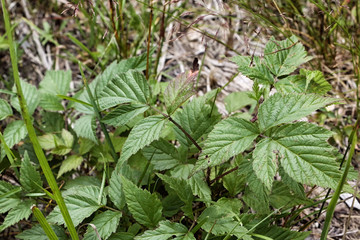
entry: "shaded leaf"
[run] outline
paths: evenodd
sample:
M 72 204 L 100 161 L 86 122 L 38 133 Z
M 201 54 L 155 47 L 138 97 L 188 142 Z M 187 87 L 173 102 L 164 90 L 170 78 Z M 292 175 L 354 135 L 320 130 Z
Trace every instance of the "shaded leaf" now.
M 137 123 L 130 133 L 123 147 L 120 159 L 120 161 L 126 162 L 130 157 L 130 156 L 134 154 L 141 149 L 150 144 L 154 141 L 160 138 L 160 135 L 166 121 L 163 116 L 157 115 L 155 116 L 151 116 L 144 119 Z
M 43 184 L 40 174 L 32 164 L 30 161 L 29 155 L 28 155 L 27 151 L 25 151 L 24 156 L 24 158 L 21 164 L 20 173 L 20 181 L 21 185 L 26 191 L 31 192 L 43 192 L 41 188 Z
M 159 171 L 170 169 L 176 166 L 182 162 L 179 159 L 180 157 L 178 152 L 174 145 L 165 140 L 161 138 L 158 140 L 153 142 L 148 146 L 142 149 L 142 152 L 145 157 L 149 160 L 151 160 L 151 164 L 153 165 L 155 170 L 161 170 Z
M 225 105 L 227 112 L 231 113 L 241 109 L 246 106 L 251 105 L 253 105 L 257 103 L 255 100 L 249 97 L 249 92 L 244 91 L 242 92 L 233 92 L 226 96 L 224 100 Z
M 160 201 L 155 194 L 151 194 L 147 191 L 139 188 L 129 180 L 122 176 L 123 192 L 124 190 L 127 205 L 130 211 L 137 222 L 141 224 L 151 228 L 156 227 L 161 218 L 162 212 L 162 206 Z
M 313 94 L 299 94 L 295 93 L 287 94 L 276 93 L 271 96 L 260 105 L 258 115 L 259 123 L 259 127 L 261 131 L 263 131 L 280 124 L 294 121 L 306 116 L 318 109 L 325 106 L 335 102 L 339 101 L 339 99 L 321 97 L 317 95 Z
M 183 208 L 185 215 L 191 217 L 192 219 L 192 204 L 193 198 L 192 191 L 190 187 L 185 180 L 177 178 L 172 177 L 165 175 L 157 173 L 157 176 L 163 181 L 169 185 L 171 189 L 175 191 L 175 192 L 181 200 L 185 203 L 185 207 Z
M 299 195 L 294 192 L 286 185 L 282 182 L 277 181 L 275 182 L 274 183 L 273 188 L 269 197 L 270 204 L 277 209 L 284 208 L 289 208 L 298 205 L 306 204 L 310 204 L 313 202 L 304 196 Z
M 19 195 L 17 194 L 14 194 L 6 196 L 0 198 L 0 213 L 4 213 L 15 207 L 20 204 L 21 200 Z M 21 188 L 4 181 L 0 181 L 0 195 L 3 195 L 8 194 L 13 191 L 17 191 L 15 190 Z

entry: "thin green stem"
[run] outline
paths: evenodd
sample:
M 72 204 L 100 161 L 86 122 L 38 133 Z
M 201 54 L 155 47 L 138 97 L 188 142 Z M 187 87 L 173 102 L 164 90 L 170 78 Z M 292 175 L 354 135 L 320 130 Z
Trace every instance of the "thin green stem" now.
M 45 233 L 50 240 L 58 240 L 58 238 L 57 236 L 49 224 L 46 220 L 44 216 L 40 210 L 35 206 L 33 206 L 32 209 L 32 211 L 34 215 L 40 224 L 40 225 L 43 229 Z

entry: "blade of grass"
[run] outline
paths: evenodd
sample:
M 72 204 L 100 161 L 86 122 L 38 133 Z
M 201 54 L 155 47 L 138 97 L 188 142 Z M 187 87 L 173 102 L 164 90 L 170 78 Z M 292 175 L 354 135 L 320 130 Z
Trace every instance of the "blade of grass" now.
M 342 189 L 346 181 L 350 166 L 357 142 L 357 133 L 359 126 L 359 119 L 358 119 L 353 129 L 349 139 L 349 143 L 351 143 L 351 147 L 349 152 L 344 171 L 338 185 L 332 198 L 329 204 L 321 236 L 321 240 L 325 240 L 327 239 L 327 235 L 330 227 L 331 220 L 333 216 L 337 202 L 339 198 Z
M 65 35 L 68 36 L 72 42 L 78 46 L 82 50 L 88 53 L 90 56 L 94 61 L 94 62 L 98 62 L 99 59 L 98 58 L 95 54 L 82 43 L 77 39 L 69 33 Z M 100 66 L 103 68 L 103 67 L 101 64 Z
M 29 114 L 25 99 L 22 90 L 20 83 L 19 70 L 18 70 L 16 50 L 15 49 L 15 43 L 13 40 L 11 32 L 11 26 L 9 16 L 7 10 L 5 6 L 5 0 L 1 0 L 6 31 L 8 35 L 8 40 L 11 60 L 13 72 L 14 80 L 16 87 L 22 115 L 26 125 L 29 137 L 33 145 L 34 150 L 47 181 L 50 187 L 54 194 L 55 199 L 58 205 L 66 224 L 72 238 L 72 239 L 77 240 L 79 239 L 77 234 L 73 223 L 60 191 L 54 176 L 42 149 L 37 138 L 34 127 L 33 127 L 31 118 Z
M 51 240 L 58 240 L 58 238 L 53 230 L 49 224 L 46 220 L 44 216 L 40 210 L 35 206 L 33 206 L 32 209 L 32 211 L 34 215 L 40 224 L 48 238 Z

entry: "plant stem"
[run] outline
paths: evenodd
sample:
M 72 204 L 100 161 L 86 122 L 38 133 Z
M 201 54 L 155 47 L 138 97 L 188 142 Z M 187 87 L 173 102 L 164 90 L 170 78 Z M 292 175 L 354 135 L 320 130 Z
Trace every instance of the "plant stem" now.
M 200 152 L 202 151 L 202 149 L 198 144 L 185 129 L 184 129 L 172 118 L 168 114 L 164 113 L 159 110 L 155 108 L 150 105 L 147 105 L 151 108 L 165 117 L 169 119 L 169 121 L 171 121 L 177 128 L 181 130 L 192 143 L 197 147 Z
M 150 15 L 149 20 L 148 36 L 147 43 L 147 54 L 146 71 L 146 79 L 149 80 L 150 71 L 149 66 L 150 50 L 151 34 L 151 29 L 153 14 L 153 9 L 152 5 L 151 0 L 149 0 Z
M 218 176 L 214 179 L 210 181 L 210 185 L 214 183 L 216 181 L 231 173 L 235 171 L 240 167 L 237 166 L 233 168 Z

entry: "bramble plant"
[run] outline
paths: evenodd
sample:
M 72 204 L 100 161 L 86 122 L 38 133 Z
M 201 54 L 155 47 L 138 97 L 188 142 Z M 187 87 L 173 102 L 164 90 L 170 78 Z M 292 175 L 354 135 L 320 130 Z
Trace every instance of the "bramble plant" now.
M 88 85 L 84 77 L 84 89 L 71 98 L 67 96 L 72 73 L 65 71 L 48 71 L 40 84 L 39 89 L 19 79 L 9 102 L 1 100 L 1 120 L 7 119 L 13 115 L 11 106 L 22 114 L 27 122 L 20 120 L 10 122 L 4 131 L 1 157 L 3 166 L 8 160 L 21 184 L 17 186 L 0 180 L 0 213 L 8 212 L 1 227 L 1 231 L 29 217 L 32 212 L 40 224 L 22 232 L 15 237 L 22 239 L 67 239 L 64 223 L 74 239 L 81 235 L 85 239 L 255 239 L 305 239 L 311 232 L 291 231 L 290 227 L 294 225 L 302 210 L 315 204 L 304 192 L 304 185 L 336 189 L 342 176 L 337 159 L 337 151 L 326 141 L 333 135 L 329 130 L 302 120 L 317 110 L 340 100 L 324 96 L 331 88 L 320 71 L 298 69 L 300 65 L 310 60 L 303 46 L 294 36 L 281 42 L 271 38 L 265 48 L 264 57 L 235 56 L 231 60 L 239 65 L 239 71 L 253 81 L 253 90 L 246 95 L 240 94 L 242 102 L 232 102 L 229 117 L 222 119 L 215 104 L 218 88 L 202 96 L 195 96 L 194 83 L 198 72 L 194 69 L 181 74 L 169 83 L 162 83 L 146 79 L 143 73 L 146 67 L 147 54 L 112 63 Z M 11 148 L 26 137 L 32 126 L 27 126 L 32 121 L 29 116 L 39 107 L 42 118 L 32 124 L 39 127 L 37 134 L 29 137 L 35 138 L 46 153 L 46 164 L 49 160 L 53 169 L 48 172 L 32 138 L 33 147 L 27 139 L 17 153 L 13 155 Z M 96 169 L 100 176 L 83 176 L 68 180 L 82 163 Z M 36 168 L 39 161 L 53 193 L 44 188 L 43 176 Z M 57 185 L 53 182 L 55 172 L 58 179 L 66 181 L 59 198 Z M 235 113 L 247 105 L 252 105 L 252 117 Z M 71 101 L 66 107 L 61 103 L 63 98 Z M 112 126 L 116 130 L 110 134 L 105 126 Z M 105 138 L 103 142 L 98 131 L 98 124 Z M 58 111 L 65 112 L 68 118 L 64 119 Z M 283 219 L 283 228 L 275 223 Z M 228 99 L 237 100 L 236 95 L 231 95 Z M 51 200 L 55 200 L 59 204 L 55 207 Z M 61 205 L 63 195 L 65 204 Z

